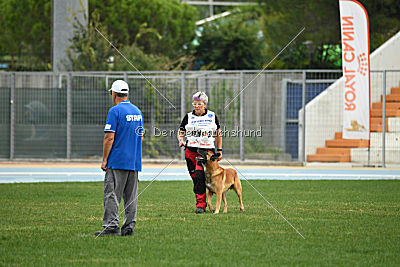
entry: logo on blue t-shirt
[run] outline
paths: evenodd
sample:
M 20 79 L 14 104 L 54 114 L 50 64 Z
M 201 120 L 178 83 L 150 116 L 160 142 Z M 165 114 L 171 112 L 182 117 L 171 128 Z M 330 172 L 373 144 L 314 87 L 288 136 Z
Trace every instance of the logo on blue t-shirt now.
M 126 115 L 127 122 L 128 121 L 142 121 L 142 115 Z

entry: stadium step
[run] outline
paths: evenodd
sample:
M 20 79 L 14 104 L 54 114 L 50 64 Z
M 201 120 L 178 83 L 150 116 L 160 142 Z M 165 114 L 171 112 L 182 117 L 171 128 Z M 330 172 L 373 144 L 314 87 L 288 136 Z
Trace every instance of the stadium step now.
M 335 132 L 334 140 L 335 139 L 342 139 L 342 132 Z
M 353 154 L 357 162 L 357 153 L 366 153 L 365 150 L 370 144 L 369 140 L 353 139 L 343 139 L 342 132 L 335 132 L 334 136 L 334 140 L 325 140 L 325 147 L 320 147 L 316 149 L 316 154 L 308 155 L 306 160 L 309 162 L 351 162 L 352 156 Z M 386 132 L 400 132 L 400 87 L 392 87 L 389 95 L 386 95 L 386 117 L 385 115 Z M 381 98 L 381 102 L 376 102 L 372 104 L 370 126 L 371 136 L 379 140 L 374 143 L 378 144 L 380 139 L 374 136 L 382 132 L 383 95 Z M 391 144 L 395 142 L 392 140 Z M 400 139 L 396 135 L 396 138 Z
M 390 92 L 392 93 L 386 95 L 386 102 L 400 102 L 400 87 L 392 87 Z M 381 94 L 381 102 L 383 101 L 383 97 Z
M 350 148 L 337 148 L 319 147 L 316 152 L 318 153 L 316 154 L 329 154 L 346 155 L 350 155 L 351 153 L 351 152 Z
M 400 117 L 400 109 L 386 109 L 385 117 Z M 371 112 L 371 117 L 382 117 L 383 112 L 382 108 L 376 109 L 373 108 Z
M 315 154 L 313 155 L 308 155 L 307 160 L 309 162 L 350 162 L 350 155 L 331 154 Z
M 309 162 L 351 162 L 351 148 L 357 147 L 359 148 L 363 147 L 368 146 L 368 140 L 342 139 L 342 132 L 335 132 L 334 140 L 326 140 L 326 147 L 321 147 L 317 148 L 316 154 L 308 155 L 307 160 Z
M 390 103 L 386 103 L 386 109 L 399 110 L 400 108 L 400 102 L 388 102 Z M 372 109 L 382 109 L 383 105 L 383 103 L 381 102 L 374 102 L 372 105 Z
M 331 148 L 359 148 L 368 147 L 368 140 L 354 139 L 337 139 L 333 140 L 327 140 L 325 141 L 326 145 L 326 147 Z
M 391 94 L 400 94 L 400 87 L 392 87 L 391 90 Z
M 382 118 L 371 118 L 371 127 L 370 125 L 371 132 L 382 132 L 382 126 L 383 128 L 382 122 Z M 388 132 L 388 118 L 385 119 L 386 128 L 385 132 Z
M 389 94 L 387 95 L 386 96 L 386 102 L 400 102 L 400 94 Z M 381 94 L 381 102 L 383 101 L 383 97 Z

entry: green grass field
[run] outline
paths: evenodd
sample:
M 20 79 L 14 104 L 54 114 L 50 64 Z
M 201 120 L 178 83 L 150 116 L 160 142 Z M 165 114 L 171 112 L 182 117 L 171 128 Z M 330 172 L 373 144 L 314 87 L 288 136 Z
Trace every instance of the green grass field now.
M 134 237 L 94 237 L 93 233 L 101 228 L 103 210 L 102 201 L 102 183 L 51 183 L 29 184 L 0 184 L 0 214 L 1 218 L 0 241 L 0 265 L 46 265 L 50 266 L 93 265 L 154 265 L 205 266 L 268 266 L 289 265 L 312 266 L 372 266 L 400 266 L 400 181 L 250 181 L 304 236 L 305 240 L 290 227 L 246 182 L 242 180 L 245 212 L 240 214 L 237 198 L 233 190 L 228 193 L 228 214 L 194 214 L 194 199 L 191 182 L 159 182 L 155 181 L 139 198 L 137 226 Z M 149 182 L 140 182 L 140 192 Z

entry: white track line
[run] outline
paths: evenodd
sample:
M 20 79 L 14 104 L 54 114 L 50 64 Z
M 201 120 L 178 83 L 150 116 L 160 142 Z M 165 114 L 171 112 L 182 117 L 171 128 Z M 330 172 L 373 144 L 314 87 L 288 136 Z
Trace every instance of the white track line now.
M 385 174 L 381 175 L 377 174 L 327 174 L 319 173 L 321 174 L 293 173 L 248 173 L 242 172 L 248 177 L 273 178 L 273 177 L 296 178 L 319 178 L 323 179 L 328 178 L 353 179 L 387 179 L 396 180 L 400 179 L 400 175 L 391 175 Z M 95 176 L 99 175 L 103 176 L 103 172 L 0 172 L 0 177 L 9 176 L 68 176 Z M 176 176 L 186 177 L 188 176 L 186 172 L 181 172 L 165 173 L 165 172 L 160 176 L 169 176 L 167 177 Z M 141 172 L 139 176 L 153 176 L 158 174 L 154 172 Z

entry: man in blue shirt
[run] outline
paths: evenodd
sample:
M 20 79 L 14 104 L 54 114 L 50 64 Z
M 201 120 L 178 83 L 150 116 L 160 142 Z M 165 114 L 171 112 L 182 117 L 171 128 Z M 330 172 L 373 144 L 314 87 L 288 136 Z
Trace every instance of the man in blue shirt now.
M 134 228 L 136 224 L 136 218 L 138 191 L 138 173 L 142 168 L 142 149 L 143 119 L 142 112 L 134 105 L 128 101 L 129 87 L 125 81 L 121 80 L 117 80 L 112 85 L 110 90 L 115 106 L 109 110 L 106 124 L 104 130 L 105 134 L 103 146 L 103 160 L 101 165 L 101 169 L 106 172 L 105 176 L 103 198 L 104 205 L 103 230 L 95 232 L 95 236 L 114 235 L 124 235 L 122 236 L 134 235 Z M 122 196 L 124 199 L 124 209 L 125 213 L 122 227 L 119 230 L 119 215 L 118 210 Z

